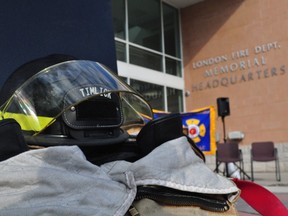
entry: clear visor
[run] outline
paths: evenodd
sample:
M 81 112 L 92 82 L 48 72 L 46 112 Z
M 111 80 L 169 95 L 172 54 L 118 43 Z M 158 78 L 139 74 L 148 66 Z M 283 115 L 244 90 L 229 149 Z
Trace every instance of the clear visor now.
M 85 101 L 98 97 L 110 98 L 112 94 L 116 93 L 119 97 L 123 116 L 122 127 L 139 126 L 143 125 L 153 118 L 152 110 L 148 103 L 136 92 L 124 82 L 119 79 L 114 73 L 101 64 L 96 62 L 83 60 L 73 60 L 54 65 L 39 72 L 29 79 L 18 88 L 6 103 L 1 106 L 0 110 L 2 118 L 13 118 L 17 120 L 21 126 L 22 130 L 34 132 L 32 134 L 38 134 L 50 125 L 61 115 L 67 110 Z

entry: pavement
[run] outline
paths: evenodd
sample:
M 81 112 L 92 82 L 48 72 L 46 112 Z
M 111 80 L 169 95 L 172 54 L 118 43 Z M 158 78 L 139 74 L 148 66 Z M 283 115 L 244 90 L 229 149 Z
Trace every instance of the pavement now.
M 264 187 L 276 195 L 283 204 L 288 208 L 288 172 L 281 172 L 281 181 L 277 181 L 276 179 L 275 172 L 268 172 L 264 173 L 256 172 L 258 173 L 254 173 L 254 183 L 258 184 Z M 243 200 L 241 198 L 236 202 L 236 207 L 239 213 L 239 216 L 250 216 L 261 215 L 251 207 Z

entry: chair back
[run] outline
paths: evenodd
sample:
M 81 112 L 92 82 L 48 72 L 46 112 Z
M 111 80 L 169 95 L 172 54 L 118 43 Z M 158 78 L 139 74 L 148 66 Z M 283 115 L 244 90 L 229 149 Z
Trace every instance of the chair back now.
M 241 160 L 240 154 L 239 147 L 238 143 L 234 142 L 227 142 L 225 143 L 218 143 L 217 146 L 217 160 L 220 162 L 236 162 Z
M 254 161 L 271 161 L 276 159 L 274 147 L 274 143 L 271 141 L 267 141 L 263 142 L 253 142 L 251 146 L 251 156 Z

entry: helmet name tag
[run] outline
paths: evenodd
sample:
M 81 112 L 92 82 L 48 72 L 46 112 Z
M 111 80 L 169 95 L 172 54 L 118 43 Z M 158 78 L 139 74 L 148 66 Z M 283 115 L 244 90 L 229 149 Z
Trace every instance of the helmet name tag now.
M 111 99 L 111 92 L 109 93 L 104 93 L 109 91 L 110 90 L 106 89 L 107 88 L 92 86 L 94 87 L 90 87 L 80 88 L 79 90 L 82 96 L 84 97 L 100 94 L 105 97 Z

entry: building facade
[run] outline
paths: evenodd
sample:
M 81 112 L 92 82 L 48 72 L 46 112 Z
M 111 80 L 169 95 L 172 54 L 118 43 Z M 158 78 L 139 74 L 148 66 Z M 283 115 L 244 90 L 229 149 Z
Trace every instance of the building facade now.
M 114 13 L 114 22 L 116 17 L 122 16 L 122 20 L 118 23 L 115 38 L 117 45 L 118 66 L 119 74 L 126 79 L 128 83 L 138 90 L 151 101 L 153 108 L 172 112 L 177 111 L 188 111 L 208 106 L 213 106 L 217 109 L 216 99 L 222 97 L 229 98 L 230 115 L 225 117 L 226 135 L 223 131 L 222 118 L 218 117 L 216 121 L 217 140 L 221 141 L 232 132 L 238 132 L 245 135 L 240 144 L 248 146 L 255 141 L 272 141 L 276 144 L 281 145 L 281 154 L 287 154 L 288 134 L 288 117 L 286 110 L 288 103 L 288 65 L 287 61 L 288 51 L 288 0 L 227 0 L 183 1 L 169 0 L 165 1 L 155 0 L 113 0 L 113 6 L 117 5 L 117 9 Z M 122 6 L 122 14 L 116 14 Z M 119 31 L 121 23 L 123 31 Z M 288 159 L 288 155 L 282 156 Z
M 277 2 L 270 0 L 237 0 L 231 1 L 226 0 L 206 1 L 188 7 L 181 10 L 181 17 L 183 48 L 183 59 L 185 83 L 185 89 L 191 92 L 190 96 L 186 98 L 187 109 L 192 109 L 213 104 L 216 105 L 216 97 L 229 97 L 231 115 L 225 118 L 227 134 L 232 131 L 240 131 L 244 133 L 245 137 L 242 142 L 246 144 L 256 141 L 270 140 L 276 143 L 288 143 L 288 117 L 286 110 L 288 103 L 287 93 L 288 89 L 288 65 L 287 61 L 288 51 L 288 14 L 286 10 L 288 2 L 284 0 L 277 0 Z M 223 139 L 221 119 L 217 120 L 217 130 Z

